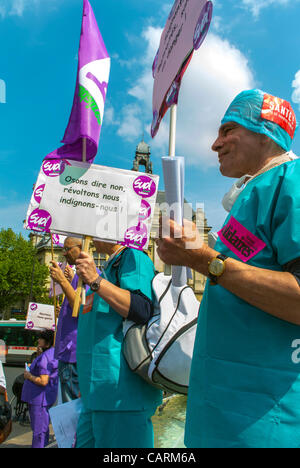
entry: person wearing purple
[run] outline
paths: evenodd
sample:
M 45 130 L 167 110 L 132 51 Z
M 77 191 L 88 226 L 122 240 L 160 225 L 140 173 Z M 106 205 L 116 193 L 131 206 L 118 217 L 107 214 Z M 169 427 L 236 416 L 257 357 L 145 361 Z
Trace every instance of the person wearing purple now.
M 53 280 L 60 285 L 65 295 L 59 314 L 55 344 L 55 357 L 59 362 L 59 376 L 62 402 L 64 403 L 78 398 L 79 394 L 79 388 L 77 367 L 76 360 L 77 334 L 78 318 L 72 316 L 73 305 L 75 297 L 78 282 L 78 278 L 77 274 L 73 275 L 71 268 L 67 265 L 64 274 L 56 262 L 51 262 L 50 273 Z M 69 265 L 74 265 L 81 252 L 82 246 L 82 240 L 74 237 L 67 237 L 64 242 L 63 254 Z
M 25 381 L 23 386 L 21 400 L 28 403 L 32 432 L 33 430 L 32 448 L 44 448 L 49 443 L 49 409 L 55 402 L 57 398 L 58 388 L 58 362 L 54 357 L 54 346 L 53 348 L 54 334 L 52 330 L 45 330 L 40 333 L 38 341 L 38 345 L 43 351 L 32 363 L 30 367 L 30 371 L 24 371 L 24 377 Z

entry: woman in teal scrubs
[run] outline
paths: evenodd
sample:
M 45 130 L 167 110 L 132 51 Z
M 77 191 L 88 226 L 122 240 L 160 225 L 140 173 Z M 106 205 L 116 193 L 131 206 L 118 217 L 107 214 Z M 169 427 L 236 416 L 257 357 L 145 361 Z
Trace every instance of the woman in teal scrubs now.
M 77 348 L 77 361 L 81 396 L 83 404 L 83 409 L 78 423 L 76 448 L 152 448 L 154 442 L 151 418 L 162 399 L 162 392 L 148 384 L 130 370 L 122 354 L 123 328 L 123 320 L 127 318 L 138 323 L 145 323 L 150 317 L 152 309 L 152 292 L 151 283 L 155 273 L 153 264 L 149 257 L 143 252 L 104 242 L 95 242 L 96 251 L 110 255 L 103 272 L 103 276 L 98 276 L 93 258 L 84 252 L 76 262 L 77 272 L 90 287 L 85 306 L 81 308 L 79 316 Z

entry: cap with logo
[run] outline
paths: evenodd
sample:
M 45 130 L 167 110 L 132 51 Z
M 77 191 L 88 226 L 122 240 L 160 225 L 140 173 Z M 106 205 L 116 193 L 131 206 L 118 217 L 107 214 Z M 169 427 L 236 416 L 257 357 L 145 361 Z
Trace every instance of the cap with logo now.
M 265 134 L 286 151 L 290 150 L 293 138 L 298 125 L 295 114 L 289 102 L 285 100 L 273 96 L 258 89 L 253 89 L 244 91 L 237 95 L 228 108 L 221 122 L 222 124 L 233 121 L 256 133 Z

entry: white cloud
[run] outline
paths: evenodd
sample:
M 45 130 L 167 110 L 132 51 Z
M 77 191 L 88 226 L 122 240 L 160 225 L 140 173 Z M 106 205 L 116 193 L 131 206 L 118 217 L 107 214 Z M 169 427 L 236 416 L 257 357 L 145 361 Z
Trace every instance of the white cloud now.
M 268 7 L 272 5 L 279 6 L 279 5 L 286 6 L 295 2 L 295 0 L 242 0 L 242 6 L 243 6 L 250 10 L 254 17 L 258 17 L 262 9 Z
M 292 95 L 292 101 L 297 104 L 298 104 L 300 111 L 300 70 L 295 74 L 295 78 L 292 83 L 292 87 L 295 88 Z
M 48 2 L 48 4 L 53 5 L 57 3 L 57 0 L 1 0 L 0 13 L 0 17 L 4 18 L 8 16 L 17 16 L 22 17 L 25 10 L 35 8 L 41 5 L 44 7 L 45 3 Z
M 179 98 L 176 143 L 176 154 L 185 156 L 187 163 L 207 167 L 218 164 L 210 148 L 216 136 L 221 118 L 232 99 L 240 90 L 254 88 L 254 79 L 246 57 L 235 47 L 227 41 L 222 39 L 216 34 L 210 33 L 207 37 L 205 42 L 194 56 L 184 76 Z M 144 124 L 148 131 L 150 130 L 152 111 L 152 91 L 153 87 L 152 68 L 152 63 L 158 47 L 162 29 L 150 27 L 143 33 L 143 37 L 147 44 L 146 56 L 141 73 L 137 75 L 135 84 L 128 92 L 136 101 L 135 105 L 124 108 L 121 114 L 121 125 L 117 134 L 131 141 L 140 136 L 142 124 L 140 118 L 146 116 L 147 120 Z M 151 143 L 151 147 L 161 154 L 167 154 L 168 148 L 168 134 L 169 116 L 166 115 L 155 138 Z
M 118 125 L 121 123 L 116 118 L 114 110 L 110 105 L 107 105 L 105 108 L 105 119 L 104 117 L 105 124 L 110 125 Z
M 124 107 L 121 111 L 121 123 L 117 131 L 117 134 L 126 140 L 131 141 L 135 140 L 142 135 L 143 131 L 142 120 L 141 122 L 142 116 L 142 110 L 139 105 L 132 104 L 134 105 L 128 105 Z

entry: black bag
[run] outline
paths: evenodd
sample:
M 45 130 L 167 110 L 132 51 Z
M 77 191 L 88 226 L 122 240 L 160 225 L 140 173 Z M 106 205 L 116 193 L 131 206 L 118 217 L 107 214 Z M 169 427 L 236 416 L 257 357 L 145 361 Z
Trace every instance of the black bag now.
M 7 400 L 6 402 L 6 398 L 4 394 L 0 394 L 0 430 L 2 431 L 12 419 L 12 411 L 11 406 Z

